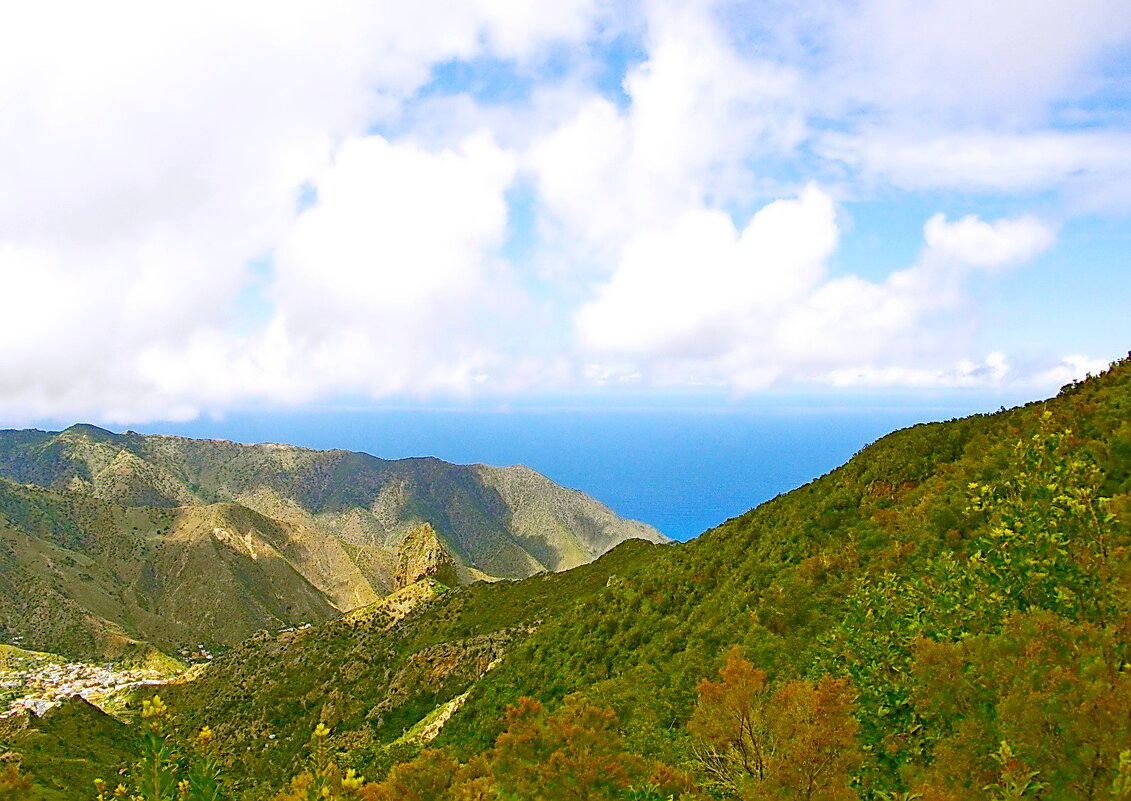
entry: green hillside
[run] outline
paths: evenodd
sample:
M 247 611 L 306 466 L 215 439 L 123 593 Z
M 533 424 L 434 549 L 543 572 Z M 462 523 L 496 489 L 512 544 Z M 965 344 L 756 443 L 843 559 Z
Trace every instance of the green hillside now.
M 93 780 L 107 774 L 107 767 L 127 763 L 137 748 L 137 736 L 128 726 L 106 715 L 80 698 L 76 697 L 36 717 L 22 716 L 0 720 L 0 757 L 16 754 L 23 770 L 34 775 L 37 791 L 32 798 L 44 801 L 74 801 L 93 797 Z M 0 798 L 9 801 L 4 781 L 0 773 Z
M 616 710 L 632 747 L 681 765 L 694 761 L 695 745 L 685 727 L 699 698 L 697 682 L 715 676 L 732 644 L 774 681 L 846 676 L 856 690 L 863 751 L 857 786 L 867 794 L 917 791 L 929 785 L 943 797 L 982 797 L 982 788 L 1001 780 L 1001 765 L 993 757 L 1004 740 L 1013 749 L 1014 761 L 1062 798 L 1102 797 L 1115 779 L 1121 751 L 1131 747 L 1131 686 L 1124 671 L 1128 654 L 1128 524 L 1131 519 L 1131 360 L 1098 377 L 1066 388 L 1057 399 L 1015 410 L 898 431 L 867 448 L 842 468 L 706 533 L 687 545 L 658 552 L 573 613 L 550 621 L 474 688 L 439 740 L 464 757 L 486 748 L 503 728 L 503 709 L 524 694 L 552 705 L 573 691 Z
M 1017 409 L 899 431 L 868 447 L 842 468 L 682 544 L 658 547 L 630 541 L 585 568 L 514 581 L 475 584 L 448 591 L 428 579 L 408 586 L 391 598 L 306 630 L 253 638 L 221 657 L 196 679 L 162 689 L 177 711 L 166 726 L 183 742 L 207 725 L 212 767 L 227 777 L 231 797 L 293 799 L 318 797 L 380 799 L 850 799 L 1090 799 L 1131 797 L 1131 531 L 1131 358 L 1098 377 L 1066 387 L 1057 398 Z
M 491 575 L 517 577 L 542 569 L 565 569 L 587 562 L 630 536 L 663 542 L 663 536 L 644 524 L 619 519 L 608 508 L 581 493 L 561 488 L 528 468 L 449 464 L 433 457 L 387 461 L 363 453 L 313 450 L 278 444 L 244 445 L 230 442 L 128 433 L 117 435 L 89 425 L 76 425 L 62 432 L 0 431 L 0 478 L 111 501 L 120 505 L 172 507 L 236 503 L 279 521 L 325 532 L 351 548 L 394 548 L 408 531 L 428 522 L 451 547 L 458 559 Z M 391 576 L 377 569 L 365 576 L 381 596 L 391 588 Z
M 402 575 L 419 563 L 405 554 L 421 550 L 414 533 L 427 530 L 433 557 L 450 566 L 442 578 L 453 585 L 485 578 L 515 578 L 582 565 L 629 537 L 665 541 L 652 527 L 621 519 L 587 495 L 560 487 L 526 467 L 455 466 L 436 459 L 382 460 L 365 454 L 108 432 L 90 425 L 76 425 L 62 432 L 0 431 L 0 637 L 32 647 L 85 658 L 118 656 L 149 645 L 174 653 L 184 648 L 224 649 L 263 629 L 276 630 L 325 621 L 343 611 L 370 604 L 423 574 Z
M 338 611 L 323 593 L 296 570 L 292 562 L 278 555 L 288 540 L 283 526 L 236 505 L 179 508 L 125 507 L 105 500 L 0 482 L 0 566 L 0 632 L 29 647 L 71 655 L 119 659 L 127 653 L 154 646 L 174 654 L 182 646 L 204 643 L 211 647 L 235 644 L 264 626 L 279 627 L 329 619 Z
M 426 580 L 406 588 L 385 600 L 304 631 L 252 638 L 216 661 L 196 680 L 164 688 L 164 696 L 179 710 L 183 731 L 191 732 L 206 724 L 215 732 L 218 747 L 236 774 L 278 782 L 299 769 L 310 734 L 319 722 L 334 729 L 333 746 L 355 753 L 349 759 L 360 766 L 439 706 L 462 694 L 491 671 L 502 657 L 545 619 L 565 614 L 584 598 L 599 597 L 613 575 L 658 549 L 647 542 L 635 540 L 622 544 L 596 562 L 561 573 L 549 573 L 518 582 L 477 583 L 453 592 Z

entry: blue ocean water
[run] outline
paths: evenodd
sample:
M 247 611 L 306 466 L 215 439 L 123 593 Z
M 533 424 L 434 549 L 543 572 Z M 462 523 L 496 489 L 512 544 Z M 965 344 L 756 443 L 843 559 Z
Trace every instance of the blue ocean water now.
M 243 442 L 281 442 L 319 449 L 337 448 L 362 451 L 387 459 L 431 455 L 454 463 L 525 464 L 567 487 L 582 490 L 610 506 L 617 514 L 649 523 L 674 539 L 686 540 L 781 493 L 797 487 L 843 463 L 869 443 L 894 430 L 914 423 L 957 416 L 949 411 L 900 408 L 875 410 L 846 408 L 834 410 L 771 411 L 761 410 L 672 410 L 449 411 L 430 409 L 234 414 L 226 418 L 140 429 L 144 432 L 227 439 Z

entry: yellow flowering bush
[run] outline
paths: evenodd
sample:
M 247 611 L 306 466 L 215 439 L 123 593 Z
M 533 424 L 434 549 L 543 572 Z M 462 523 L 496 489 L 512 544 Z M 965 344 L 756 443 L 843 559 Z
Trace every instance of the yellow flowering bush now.
M 289 789 L 273 797 L 272 801 L 350 801 L 367 798 L 364 793 L 365 781 L 364 777 L 358 775 L 354 769 L 341 770 L 329 756 L 326 740 L 330 734 L 330 730 L 325 724 L 320 722 L 312 734 L 311 745 L 313 766 L 293 778 Z
M 191 740 L 187 749 L 179 747 L 171 735 L 172 712 L 158 694 L 143 701 L 140 722 L 141 734 L 137 760 L 124 775 L 125 783 L 119 783 L 112 790 L 102 778 L 95 781 L 96 801 L 112 801 L 117 798 L 132 801 L 224 801 L 230 797 L 225 788 L 220 767 L 213 754 L 213 732 L 206 726 Z

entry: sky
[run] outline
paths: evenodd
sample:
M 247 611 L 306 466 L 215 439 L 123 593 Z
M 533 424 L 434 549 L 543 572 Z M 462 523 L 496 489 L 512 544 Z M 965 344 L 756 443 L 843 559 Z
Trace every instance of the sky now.
M 1124 0 L 817 0 L 810 2 L 419 0 L 412 2 L 44 2 L 0 6 L 0 426 L 80 421 L 147 428 L 273 410 L 473 408 L 755 406 L 768 398 L 799 397 L 833 406 L 869 398 L 983 398 L 987 406 L 1046 396 L 1131 350 L 1131 18 Z

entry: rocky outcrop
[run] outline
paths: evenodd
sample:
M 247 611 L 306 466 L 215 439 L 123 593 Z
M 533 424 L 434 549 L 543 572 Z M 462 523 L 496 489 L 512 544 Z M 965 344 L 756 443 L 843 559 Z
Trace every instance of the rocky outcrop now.
M 419 527 L 408 533 L 400 546 L 398 565 L 394 579 L 395 587 L 399 589 L 406 587 L 421 579 L 429 578 L 451 587 L 457 586 L 459 579 L 457 562 L 431 525 L 425 523 Z
M 58 651 L 75 658 L 115 657 L 121 646 L 149 643 L 168 652 L 232 646 L 256 630 L 280 631 L 365 606 L 423 578 L 450 587 L 569 569 L 589 562 L 628 538 L 665 539 L 654 528 L 622 519 L 590 497 L 558 486 L 529 468 L 450 464 L 431 457 L 390 461 L 360 453 L 113 432 L 78 424 L 62 432 L 0 431 L 0 640 L 20 636 L 22 645 Z

